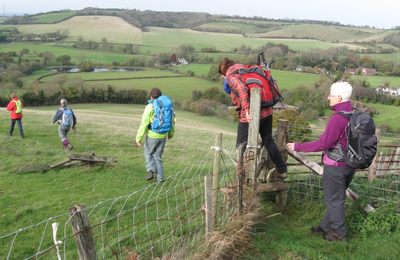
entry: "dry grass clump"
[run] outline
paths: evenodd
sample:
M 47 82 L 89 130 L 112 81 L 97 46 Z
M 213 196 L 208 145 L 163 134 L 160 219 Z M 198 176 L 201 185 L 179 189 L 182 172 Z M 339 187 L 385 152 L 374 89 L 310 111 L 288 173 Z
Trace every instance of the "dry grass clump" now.
M 244 215 L 231 218 L 230 222 L 225 225 L 223 229 L 212 232 L 203 244 L 198 248 L 203 249 L 201 253 L 197 253 L 189 259 L 236 259 L 245 251 L 251 247 L 251 233 L 254 226 L 262 216 L 259 199 L 253 199 L 252 206 L 246 209 L 246 213 Z

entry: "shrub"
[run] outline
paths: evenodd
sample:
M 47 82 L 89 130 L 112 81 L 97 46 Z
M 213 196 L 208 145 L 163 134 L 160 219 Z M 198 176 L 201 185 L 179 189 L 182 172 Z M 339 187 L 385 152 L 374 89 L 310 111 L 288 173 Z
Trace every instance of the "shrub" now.
M 400 231 L 400 218 L 399 205 L 393 202 L 389 203 L 383 203 L 379 204 L 375 211 L 367 215 L 365 219 L 360 228 L 360 232 L 365 238 L 376 233 L 380 233 L 384 234 L 388 233 L 392 233 Z
M 284 119 L 288 120 L 290 124 L 289 127 L 289 132 L 288 137 L 291 139 L 287 141 L 293 142 L 298 141 L 307 141 L 309 136 L 312 132 L 308 122 L 307 122 L 305 118 L 298 110 L 294 109 L 284 109 L 286 110 L 278 111 L 274 112 L 273 117 L 273 125 L 276 127 L 279 119 Z

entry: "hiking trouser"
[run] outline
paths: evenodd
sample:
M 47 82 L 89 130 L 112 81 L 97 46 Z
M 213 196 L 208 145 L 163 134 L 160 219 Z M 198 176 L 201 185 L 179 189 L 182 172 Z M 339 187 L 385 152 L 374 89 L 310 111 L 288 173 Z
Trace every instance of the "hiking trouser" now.
M 260 120 L 259 132 L 261 136 L 263 144 L 267 150 L 269 155 L 270 155 L 271 159 L 275 165 L 278 173 L 287 173 L 287 166 L 281 155 L 281 154 L 272 136 L 272 115 L 267 117 Z M 239 122 L 237 132 L 237 136 L 236 147 L 243 143 L 247 143 L 249 123 Z
M 330 231 L 335 231 L 340 237 L 345 237 L 347 232 L 345 222 L 345 210 L 346 190 L 350 183 L 354 175 L 355 171 L 354 169 L 347 166 L 342 166 L 338 167 L 325 165 L 324 167 L 322 179 L 323 185 L 324 199 L 326 206 L 326 212 L 320 224 L 320 226 L 325 232 Z
M 7 133 L 11 136 L 12 135 L 14 130 L 15 125 L 16 121 L 18 126 L 20 136 L 23 137 L 24 137 L 24 130 L 22 124 L 22 119 L 11 119 L 10 124 L 9 132 Z
M 69 132 L 71 127 L 66 127 L 62 125 L 59 125 L 58 129 L 58 133 L 61 140 L 61 142 L 65 142 L 65 140 L 69 140 L 67 138 L 67 136 Z
M 156 176 L 157 181 L 163 180 L 165 178 L 164 175 L 164 170 L 163 166 L 162 157 L 164 149 L 166 142 L 166 138 L 154 138 L 146 137 L 146 140 L 144 146 L 144 155 L 146 164 L 146 168 L 147 172 L 152 172 L 157 175 Z

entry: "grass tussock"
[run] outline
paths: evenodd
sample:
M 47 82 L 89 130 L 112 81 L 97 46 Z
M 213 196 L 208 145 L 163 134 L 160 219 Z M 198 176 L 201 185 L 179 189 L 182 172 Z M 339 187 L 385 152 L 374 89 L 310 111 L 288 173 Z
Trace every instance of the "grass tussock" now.
M 241 216 L 238 215 L 231 218 L 229 222 L 220 229 L 211 233 L 206 240 L 198 248 L 198 252 L 189 258 L 197 260 L 204 259 L 237 259 L 244 251 L 248 250 L 252 247 L 251 243 L 252 237 L 252 231 L 262 216 L 260 199 L 256 197 L 252 200 L 252 205 L 245 209 L 245 213 Z

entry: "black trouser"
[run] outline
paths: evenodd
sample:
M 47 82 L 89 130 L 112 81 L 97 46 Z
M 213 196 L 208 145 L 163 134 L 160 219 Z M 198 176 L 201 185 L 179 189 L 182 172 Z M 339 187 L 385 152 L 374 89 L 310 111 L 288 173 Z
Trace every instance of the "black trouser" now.
M 338 167 L 330 166 L 324 166 L 322 181 L 323 183 L 324 200 L 326 205 L 326 212 L 319 226 L 325 231 L 334 231 L 340 236 L 345 237 L 347 232 L 345 222 L 345 210 L 346 190 L 350 183 L 354 175 L 355 171 L 354 169 L 347 166 Z
M 272 136 L 272 115 L 267 117 L 260 120 L 259 132 L 261 136 L 263 144 L 267 150 L 273 162 L 276 166 L 276 170 L 280 173 L 287 173 L 287 166 L 285 162 L 282 158 L 281 154 Z M 245 123 L 239 122 L 237 132 L 237 136 L 236 147 L 243 143 L 247 143 L 249 123 Z
M 24 137 L 24 132 L 22 124 L 22 119 L 11 119 L 10 124 L 10 126 L 8 134 L 11 136 L 13 133 L 15 125 L 15 123 L 16 121 L 18 126 L 19 132 L 21 137 Z

